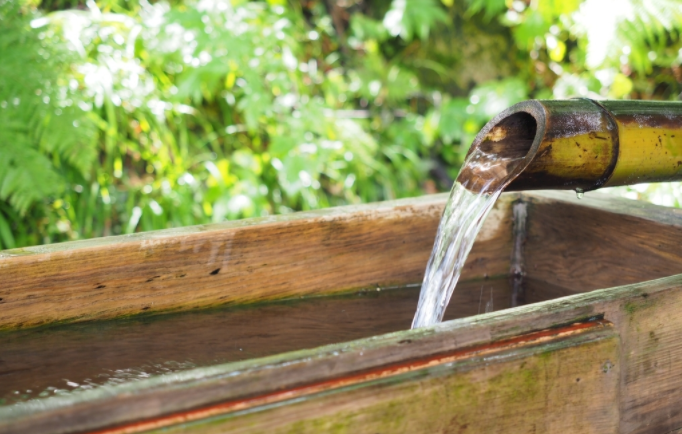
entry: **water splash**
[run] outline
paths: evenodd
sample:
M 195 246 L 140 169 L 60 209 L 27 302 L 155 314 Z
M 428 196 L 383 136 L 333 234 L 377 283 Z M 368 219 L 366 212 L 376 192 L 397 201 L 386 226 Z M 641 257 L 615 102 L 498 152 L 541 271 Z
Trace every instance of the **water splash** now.
M 56 396 L 67 396 L 87 390 L 96 389 L 103 389 L 120 384 L 133 382 L 164 374 L 170 374 L 187 371 L 198 366 L 193 361 L 178 362 L 174 361 L 167 361 L 162 363 L 148 364 L 133 368 L 113 369 L 106 369 L 91 378 L 80 379 L 76 381 L 65 378 L 58 384 L 41 389 L 35 388 L 5 391 L 0 388 L 0 408 L 18 403 Z

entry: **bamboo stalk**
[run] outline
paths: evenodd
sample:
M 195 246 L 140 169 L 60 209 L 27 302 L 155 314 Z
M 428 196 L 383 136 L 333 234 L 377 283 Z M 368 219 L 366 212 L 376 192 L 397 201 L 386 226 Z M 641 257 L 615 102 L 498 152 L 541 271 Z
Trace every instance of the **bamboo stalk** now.
M 559 189 L 592 190 L 606 186 L 628 185 L 637 183 L 682 180 L 682 103 L 653 101 L 595 101 L 587 99 L 567 100 L 533 100 L 520 103 L 504 111 L 486 125 L 475 139 L 470 152 L 478 148 L 511 155 L 525 156 L 523 163 L 513 169 L 505 180 L 506 190 Z M 459 177 L 475 177 L 475 173 L 465 170 Z

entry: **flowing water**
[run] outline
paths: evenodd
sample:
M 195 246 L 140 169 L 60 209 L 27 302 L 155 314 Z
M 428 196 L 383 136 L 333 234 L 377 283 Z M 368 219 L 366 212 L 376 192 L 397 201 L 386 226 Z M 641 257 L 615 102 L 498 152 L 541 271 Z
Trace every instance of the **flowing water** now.
M 520 166 L 532 142 L 535 129 L 517 130 L 515 135 L 503 122 L 500 127 L 496 127 L 469 153 L 454 184 L 440 224 L 430 259 L 427 266 L 416 313 L 413 320 L 412 328 L 428 326 L 441 322 L 460 275 L 462 269 L 476 237 L 485 219 L 502 191 L 517 174 L 514 170 Z M 535 121 L 526 118 L 520 120 L 526 123 Z M 523 135 L 523 131 L 530 131 L 531 134 Z

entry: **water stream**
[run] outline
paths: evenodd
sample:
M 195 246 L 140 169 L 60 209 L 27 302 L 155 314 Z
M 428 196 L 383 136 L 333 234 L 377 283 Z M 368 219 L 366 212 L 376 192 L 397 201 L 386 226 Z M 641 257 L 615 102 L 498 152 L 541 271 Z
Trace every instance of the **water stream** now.
M 520 113 L 512 117 L 508 118 L 492 129 L 468 155 L 456 179 L 441 220 L 432 252 L 427 266 L 416 313 L 411 328 L 428 326 L 441 322 L 460 275 L 466 259 L 477 235 L 485 219 L 503 190 L 519 174 L 515 171 L 523 162 L 526 154 L 531 145 L 535 132 L 535 128 L 514 128 L 520 125 L 534 125 L 535 121 L 530 115 Z

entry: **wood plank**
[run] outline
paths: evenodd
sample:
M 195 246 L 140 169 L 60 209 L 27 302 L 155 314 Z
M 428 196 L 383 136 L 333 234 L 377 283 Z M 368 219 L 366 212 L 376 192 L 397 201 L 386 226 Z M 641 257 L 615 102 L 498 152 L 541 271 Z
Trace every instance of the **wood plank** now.
M 526 272 L 536 287 L 543 281 L 552 286 L 566 287 L 577 293 L 617 284 L 627 284 L 679 274 L 682 270 L 682 210 L 590 193 L 579 201 L 573 193 L 535 192 L 523 194 L 523 200 L 528 202 L 530 212 L 528 237 L 525 247 Z M 640 293 L 617 301 L 606 298 L 595 302 L 595 308 L 606 313 L 606 318 L 614 322 L 622 338 L 621 429 L 622 433 L 665 433 L 682 427 L 682 341 L 679 337 L 682 327 L 682 289 L 674 285 L 666 291 L 659 291 L 661 282 L 675 282 L 679 277 L 674 276 L 653 282 L 633 285 Z M 590 297 L 607 296 L 613 292 L 596 291 Z
M 32 328 L 0 333 L 0 406 L 53 395 L 76 389 L 98 387 L 118 381 L 262 357 L 359 339 L 408 329 L 414 316 L 420 287 L 363 291 L 334 296 L 315 297 L 224 308 L 204 309 L 172 314 L 137 317 L 125 320 L 93 321 L 54 327 Z M 459 283 L 445 320 L 465 317 L 510 307 L 511 293 L 507 279 Z
M 682 209 L 673 209 L 631 200 L 611 197 L 598 193 L 589 193 L 580 201 L 573 192 L 543 192 L 523 193 L 524 200 L 529 202 L 528 232 L 525 247 L 526 272 L 528 277 L 572 290 L 575 293 L 614 286 L 630 284 L 682 273 Z
M 682 401 L 682 368 L 679 364 L 682 341 L 675 338 L 676 332 L 682 329 L 682 317 L 674 311 L 682 301 L 682 274 L 655 281 L 596 291 L 492 313 L 446 322 L 433 327 L 394 333 L 351 342 L 242 362 L 199 369 L 108 388 L 92 390 L 68 397 L 43 399 L 38 408 L 29 403 L 0 409 L 0 432 L 29 434 L 46 432 L 63 433 L 82 432 L 108 426 L 124 425 L 208 407 L 224 403 L 355 374 L 416 358 L 432 357 L 440 354 L 492 343 L 563 324 L 571 324 L 582 319 L 603 315 L 624 338 L 619 359 L 613 362 L 622 372 L 620 387 L 622 422 L 628 433 L 665 432 L 682 426 L 676 415 Z M 661 310 L 667 316 L 658 316 L 643 308 L 643 318 L 664 318 L 667 322 L 656 331 L 657 347 L 648 346 L 650 329 L 631 319 L 643 300 L 651 304 L 652 308 L 671 306 L 669 310 Z M 646 390 L 665 389 L 666 395 L 648 394 Z M 666 360 L 669 370 L 651 368 Z M 629 344 L 633 336 L 640 336 L 639 344 Z
M 140 415 L 141 410 L 157 416 L 173 406 L 181 405 L 190 410 L 180 414 L 169 414 L 170 421 L 208 415 L 252 408 L 256 405 L 277 402 L 287 398 L 299 398 L 315 393 L 338 389 L 440 366 L 449 371 L 453 363 L 457 364 L 456 372 L 479 368 L 479 376 L 491 371 L 490 365 L 503 361 L 510 357 L 518 362 L 520 358 L 539 355 L 543 371 L 539 373 L 527 373 L 520 382 L 527 382 L 529 375 L 540 382 L 554 372 L 571 365 L 563 355 L 558 358 L 559 367 L 546 363 L 548 352 L 567 347 L 563 342 L 579 337 L 581 344 L 608 338 L 614 346 L 618 341 L 608 325 L 600 321 L 595 321 L 515 336 L 479 345 L 455 349 L 428 356 L 419 355 L 414 359 L 408 358 L 416 342 L 394 341 L 400 336 L 415 335 L 417 331 L 401 332 L 389 337 L 393 348 L 374 347 L 373 338 L 360 342 L 364 351 L 349 351 L 348 347 L 343 354 L 339 352 L 339 346 L 327 348 L 334 351 L 310 357 L 315 351 L 298 354 L 294 363 L 290 356 L 285 363 L 277 363 L 276 358 L 262 360 L 261 369 L 244 369 L 246 365 L 232 364 L 230 375 L 221 374 L 214 368 L 203 370 L 204 375 L 209 374 L 213 379 L 203 378 L 198 382 L 178 374 L 116 387 L 117 391 L 111 390 L 85 392 L 79 400 L 51 398 L 40 403 L 41 412 L 36 413 L 32 402 L 28 402 L 11 409 L 0 409 L 0 432 L 29 434 L 48 431 L 53 433 L 84 432 L 95 426 L 105 425 L 114 418 L 129 418 Z M 197 398 L 205 399 L 216 392 L 227 393 L 240 398 L 193 411 Z M 168 418 L 160 423 L 153 416 L 150 422 L 134 423 L 118 429 L 103 431 L 110 433 L 131 433 L 145 431 L 152 426 L 164 425 Z M 351 355 L 366 367 L 376 366 L 372 369 L 358 369 L 341 361 Z M 382 348 L 383 360 L 393 354 L 393 363 L 376 365 L 377 350 Z M 578 378 L 589 378 L 595 367 L 591 364 L 586 375 L 567 369 Z M 552 387 L 548 382 L 534 385 L 546 395 Z M 510 384 L 511 401 L 519 401 L 514 386 L 519 384 Z M 522 362 L 509 365 L 511 370 L 524 367 Z M 487 389 L 486 396 L 495 397 L 496 389 Z M 605 399 L 606 403 L 615 409 L 615 399 Z M 480 409 L 470 408 L 460 410 L 474 414 Z M 329 368 L 346 373 L 336 377 Z M 238 381 L 240 376 L 247 377 L 255 382 Z M 52 415 L 47 411 L 52 405 L 57 405 Z M 300 361 L 307 365 L 303 371 L 289 367 L 302 368 Z M 419 379 L 429 372 L 423 372 L 411 380 Z M 583 345 L 571 340 L 570 346 Z M 363 363 L 363 352 L 370 363 Z M 397 350 L 402 350 L 403 355 L 396 357 Z M 483 385 L 485 378 L 479 378 L 479 385 Z M 610 390 L 602 385 L 597 390 Z M 615 360 L 612 353 L 607 361 Z M 305 381 L 318 377 L 316 382 Z M 575 365 L 576 370 L 586 369 Z M 573 384 L 573 377 L 566 384 Z
M 682 291 L 667 294 L 657 293 L 649 295 L 643 293 L 641 297 L 625 302 L 620 311 L 620 332 L 623 343 L 622 354 L 623 374 L 621 384 L 621 434 L 665 433 L 682 427 L 682 338 Z
M 421 282 L 447 195 L 435 195 L 418 198 L 292 214 L 288 215 L 161 231 L 0 252 L 0 329 L 27 327 L 56 322 L 91 320 L 144 313 L 188 309 L 233 303 L 245 303 L 273 299 L 323 294 L 369 287 L 403 285 Z M 505 196 L 491 214 L 465 268 L 464 279 L 505 274 L 509 266 L 510 231 L 509 204 L 513 196 Z
M 332 432 L 355 433 L 485 433 L 502 432 L 525 433 L 618 433 L 618 398 L 619 368 L 611 362 L 619 356 L 619 339 L 610 326 L 597 326 L 563 337 L 561 332 L 537 345 L 523 345 L 512 348 L 502 347 L 484 354 L 473 349 L 467 357 L 433 367 L 311 395 L 284 405 L 266 406 L 222 417 L 207 419 L 197 423 L 185 423 L 152 432 L 212 434 L 225 433 L 313 433 Z M 120 434 L 124 431 L 110 430 L 107 434 Z
M 505 339 L 542 329 L 602 315 L 613 324 L 623 340 L 620 359 L 614 363 L 621 371 L 621 428 L 626 433 L 667 432 L 682 427 L 679 411 L 682 401 L 682 340 L 675 338 L 682 328 L 682 318 L 679 314 L 682 301 L 682 274 L 654 281 L 597 291 L 446 323 L 432 328 L 402 332 L 310 350 L 202 369 L 89 392 L 77 396 L 45 400 L 37 407 L 29 405 L 0 409 L 0 432 L 79 432 L 189 411 L 251 396 L 348 375 L 418 357 L 426 357 Z M 630 202 L 587 198 L 572 204 L 568 197 L 559 200 L 544 193 L 523 194 L 529 202 L 529 240 L 526 246 L 535 256 L 526 259 L 528 274 L 557 284 L 578 281 L 573 290 L 580 291 L 600 277 L 602 254 L 607 251 L 615 256 L 606 259 L 617 270 L 612 277 L 630 279 L 672 271 L 678 263 L 674 240 L 678 240 L 679 212 L 648 205 L 629 207 Z M 590 219 L 605 225 L 615 220 L 617 237 L 607 238 L 615 247 L 595 246 L 599 227 L 587 221 L 594 237 L 580 235 L 581 243 L 571 239 L 575 226 L 564 217 L 560 224 L 548 218 L 542 222 L 544 212 Z M 401 229 L 393 231 L 406 238 L 420 229 L 396 218 L 381 217 Z M 507 235 L 503 235 L 499 225 L 492 225 L 493 238 L 482 238 L 491 242 L 489 252 L 497 248 L 491 240 L 499 234 L 500 239 L 511 234 L 507 213 L 500 211 Z M 542 238 L 530 239 L 534 230 L 548 233 L 546 259 L 539 253 Z M 618 256 L 622 237 L 633 240 L 638 246 Z M 349 251 L 336 244 L 319 250 L 326 255 Z M 22 260 L 67 252 L 58 250 L 17 258 Z M 341 219 L 343 228 L 353 228 L 354 234 L 362 233 L 362 229 Z M 389 276 L 398 262 L 384 264 L 384 274 Z M 504 271 L 509 269 L 509 244 L 504 251 Z M 74 249 L 70 253 L 85 262 L 85 252 Z M 347 282 L 347 277 L 337 270 L 338 282 Z M 329 221 L 312 220 L 320 229 Z M 587 269 L 579 268 L 571 261 L 582 261 Z M 558 266 L 553 274 L 548 267 L 551 261 Z M 561 249 L 552 245 L 555 240 L 565 243 Z M 647 262 L 641 255 L 659 255 Z M 99 255 L 107 246 L 94 246 Z M 402 238 L 392 243 L 400 250 Z M 377 257 L 383 254 L 382 249 L 372 250 Z M 573 252 L 572 248 L 582 248 L 582 254 Z M 258 258 L 257 252 L 250 252 L 251 258 Z M 123 276 L 125 267 L 120 267 L 118 274 Z M 563 257 L 566 261 L 565 271 L 561 266 Z M 265 231 L 270 223 L 259 226 Z M 367 221 L 377 221 L 374 214 Z M 387 230 L 375 230 L 385 235 Z M 292 234 L 288 242 L 296 241 Z

